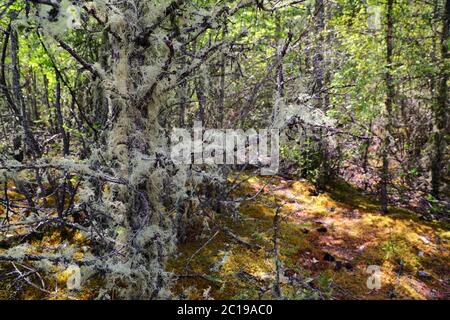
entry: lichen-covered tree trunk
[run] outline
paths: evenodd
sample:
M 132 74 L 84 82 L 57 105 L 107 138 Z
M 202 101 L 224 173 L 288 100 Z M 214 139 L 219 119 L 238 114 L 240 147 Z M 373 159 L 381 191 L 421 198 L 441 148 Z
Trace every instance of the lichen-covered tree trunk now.
M 129 1 L 125 3 L 118 2 L 113 10 L 106 10 L 113 22 L 110 26 L 116 36 L 110 38 L 112 49 L 109 70 L 101 70 L 106 96 L 115 115 L 111 119 L 111 128 L 106 135 L 106 145 L 102 151 L 102 158 L 106 160 L 117 178 L 127 182 L 123 185 L 112 186 L 106 195 L 113 219 L 109 223 L 108 229 L 114 236 L 114 250 L 116 255 L 111 257 L 107 265 L 112 271 L 107 282 L 111 287 L 121 288 L 120 283 L 125 284 L 122 289 L 115 289 L 117 295 L 123 298 L 142 299 L 157 298 L 165 295 L 167 284 L 167 276 L 164 270 L 165 260 L 173 248 L 174 234 L 168 210 L 171 206 L 170 189 L 168 182 L 171 174 L 167 143 L 158 124 L 159 99 L 163 99 L 159 89 L 165 84 L 161 76 L 170 63 L 174 52 L 169 40 L 165 39 L 152 43 L 142 42 L 140 36 L 147 31 L 147 21 L 152 18 L 151 5 L 137 1 Z

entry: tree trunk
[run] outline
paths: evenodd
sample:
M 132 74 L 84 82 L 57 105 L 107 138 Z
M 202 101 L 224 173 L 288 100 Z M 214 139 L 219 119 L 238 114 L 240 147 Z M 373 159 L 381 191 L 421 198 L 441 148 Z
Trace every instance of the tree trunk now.
M 380 190 L 380 194 L 381 210 L 384 214 L 388 212 L 388 196 L 389 174 L 389 158 L 390 136 L 392 116 L 392 111 L 395 93 L 392 72 L 393 38 L 393 30 L 394 26 L 393 17 L 393 4 L 394 0 L 388 0 L 386 7 L 387 12 L 386 39 L 386 74 L 385 78 L 386 88 L 386 99 L 385 103 L 386 113 L 384 121 L 385 121 L 385 125 L 383 134 L 382 151 L 381 187 Z
M 224 123 L 225 107 L 225 93 L 226 61 L 226 57 L 225 53 L 221 53 L 220 64 L 220 72 L 219 94 L 218 115 L 219 113 L 218 122 L 219 128 L 223 128 Z M 227 18 L 225 15 L 223 23 L 222 36 L 222 41 L 224 41 L 227 33 Z
M 66 133 L 64 126 L 64 122 L 61 107 L 61 89 L 60 80 L 58 76 L 56 76 L 55 100 L 55 104 L 56 121 L 59 134 L 60 134 L 63 141 L 63 153 L 62 151 L 63 156 L 65 156 L 69 154 L 69 138 L 67 132 Z
M 153 299 L 163 297 L 167 294 L 168 276 L 165 270 L 165 262 L 174 248 L 176 235 L 171 213 L 176 211 L 174 196 L 184 189 L 184 182 L 177 183 L 177 174 L 182 174 L 182 169 L 176 170 L 170 161 L 170 152 L 167 138 L 158 122 L 159 106 L 165 104 L 168 95 L 164 90 L 169 68 L 176 53 L 171 40 L 165 37 L 157 41 L 146 41 L 142 35 L 148 33 L 149 9 L 152 5 L 146 2 L 132 1 L 133 5 L 118 2 L 115 8 L 117 22 L 113 25 L 112 30 L 121 40 L 111 37 L 112 58 L 108 67 L 104 68 L 112 87 L 105 90 L 106 99 L 111 104 L 110 109 L 117 110 L 117 116 L 111 118 L 111 127 L 106 133 L 106 141 L 103 156 L 116 177 L 125 183 L 112 185 L 108 193 L 109 201 L 101 204 L 112 218 L 105 228 L 115 235 L 114 249 L 121 254 L 109 258 L 106 264 L 112 268 L 112 272 L 107 275 L 111 279 L 105 279 L 109 290 L 116 290 L 120 298 L 135 299 Z M 149 66 L 155 71 L 143 77 Z M 126 288 L 120 289 L 118 283 L 127 283 Z M 105 254 L 111 251 L 106 248 Z M 164 61 L 162 67 L 160 61 Z
M 435 198 L 439 199 L 440 195 L 440 191 L 444 162 L 444 157 L 446 145 L 446 132 L 448 132 L 447 124 L 448 108 L 448 61 L 448 47 L 450 16 L 450 0 L 445 0 L 442 16 L 441 49 L 441 71 L 438 83 L 438 95 L 433 110 L 433 150 L 431 165 L 431 182 L 432 188 L 431 193 Z
M 21 91 L 20 80 L 20 76 L 18 56 L 18 40 L 14 29 L 11 29 L 10 35 L 11 45 L 11 57 L 13 80 L 13 90 L 16 101 L 20 108 L 21 122 L 22 127 L 24 136 L 24 146 L 27 150 L 24 153 L 24 157 L 29 153 L 35 157 L 39 157 L 41 153 L 40 148 L 38 144 L 30 127 L 29 117 L 24 99 Z

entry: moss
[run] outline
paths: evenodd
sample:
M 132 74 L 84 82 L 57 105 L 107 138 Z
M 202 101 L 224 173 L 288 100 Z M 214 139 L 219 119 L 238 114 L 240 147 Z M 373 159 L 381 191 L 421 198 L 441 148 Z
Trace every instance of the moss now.
M 232 193 L 234 197 L 240 198 L 254 195 L 267 183 L 263 193 L 255 199 L 242 202 L 239 207 L 240 219 L 235 219 L 225 214 L 208 213 L 209 231 L 204 229 L 205 215 L 193 216 L 189 223 L 187 242 L 179 245 L 178 255 L 168 262 L 168 271 L 180 276 L 171 289 L 174 293 L 192 299 L 204 299 L 206 294 L 215 299 L 273 299 L 272 288 L 275 276 L 273 249 L 273 230 L 274 208 L 281 205 L 279 231 L 279 258 L 285 270 L 299 279 L 308 279 L 309 289 L 284 279 L 282 285 L 283 294 L 290 299 L 312 298 L 367 299 L 405 298 L 418 299 L 443 298 L 448 288 L 445 279 L 449 273 L 450 232 L 444 223 L 422 221 L 413 212 L 400 208 L 391 208 L 391 215 L 380 215 L 376 201 L 345 184 L 338 184 L 326 193 L 314 196 L 313 185 L 303 180 L 287 181 L 278 177 L 271 178 L 254 176 L 245 173 L 228 177 L 228 181 L 246 181 Z M 21 292 L 21 298 L 32 299 L 48 298 L 57 299 L 90 299 L 97 296 L 103 280 L 98 277 L 87 277 L 80 291 L 66 291 L 67 266 L 56 266 L 51 271 L 44 274 L 47 289 L 52 292 L 58 286 L 58 294 L 46 294 L 30 286 L 25 286 Z M 41 235 L 28 239 L 31 250 L 36 253 L 54 252 L 62 243 L 71 245 L 73 258 L 80 259 L 89 252 L 83 249 L 89 244 L 81 232 L 46 228 Z M 382 286 L 380 290 L 369 290 L 366 285 L 368 275 L 365 269 L 370 265 L 379 265 L 382 272 Z M 241 239 L 256 246 L 252 248 L 243 246 L 221 230 L 209 243 L 205 244 L 216 231 L 216 224 L 224 226 Z M 11 281 L 0 281 L 0 298 L 10 298 Z M 352 269 L 337 268 L 336 262 L 323 261 L 326 252 L 340 262 L 351 264 Z M 432 279 L 426 280 L 417 277 L 417 271 L 426 271 Z M 318 232 L 319 228 L 325 228 L 326 232 Z M 109 292 L 110 297 L 115 297 L 115 292 Z
M 279 256 L 285 269 L 297 274 L 304 279 L 313 278 L 311 285 L 321 291 L 324 298 L 363 299 L 410 298 L 414 299 L 433 298 L 430 292 L 446 292 L 445 284 L 438 279 L 448 273 L 449 258 L 448 231 L 443 224 L 420 221 L 413 212 L 399 208 L 392 208 L 390 215 L 379 215 L 377 202 L 345 184 L 339 184 L 320 196 L 313 196 L 313 186 L 304 180 L 288 181 L 273 176 L 261 196 L 254 200 L 243 202 L 239 208 L 241 219 L 236 221 L 224 216 L 216 215 L 217 223 L 224 224 L 245 241 L 257 243 L 263 249 L 255 250 L 244 248 L 223 235 L 218 236 L 192 260 L 191 271 L 213 277 L 215 282 L 200 277 L 178 280 L 173 291 L 180 293 L 190 288 L 190 298 L 202 299 L 202 291 L 211 286 L 211 296 L 224 299 L 273 298 L 270 289 L 274 281 L 273 238 L 273 228 L 274 207 L 283 203 L 279 233 Z M 233 175 L 228 181 L 246 181 L 232 194 L 237 197 L 253 195 L 268 181 L 267 177 L 252 176 L 244 172 L 242 176 Z M 179 273 L 187 258 L 202 245 L 201 240 L 184 244 L 179 248 L 183 255 L 171 261 L 174 271 Z M 368 276 L 365 269 L 370 265 L 380 265 L 382 272 L 382 287 L 379 291 L 368 289 L 366 283 Z M 289 284 L 282 284 L 282 290 L 286 296 L 293 299 L 319 297 L 316 291 L 304 290 Z M 337 260 L 350 263 L 353 269 L 336 268 L 336 263 L 323 261 L 324 253 L 332 254 Z M 221 269 L 214 273 L 210 272 L 210 266 L 220 259 L 224 252 L 228 253 L 228 259 Z M 416 277 L 417 270 L 425 270 L 434 277 L 428 284 Z M 443 251 L 436 250 L 436 236 L 441 239 Z M 315 229 L 326 225 L 326 232 L 322 234 Z M 429 245 L 423 242 L 423 236 L 430 240 Z M 241 277 L 243 271 L 248 277 Z

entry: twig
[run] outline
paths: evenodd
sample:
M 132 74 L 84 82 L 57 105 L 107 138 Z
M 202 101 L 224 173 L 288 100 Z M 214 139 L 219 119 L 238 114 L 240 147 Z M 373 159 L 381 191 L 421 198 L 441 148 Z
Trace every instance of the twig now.
M 220 230 L 218 230 L 198 249 L 193 253 L 187 261 L 185 265 L 185 271 L 188 269 L 189 265 L 196 254 L 197 254 L 205 247 L 219 234 Z

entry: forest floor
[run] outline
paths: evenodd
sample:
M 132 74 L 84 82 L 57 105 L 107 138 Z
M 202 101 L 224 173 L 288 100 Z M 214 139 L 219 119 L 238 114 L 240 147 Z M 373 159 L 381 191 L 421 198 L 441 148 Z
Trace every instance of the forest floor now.
M 234 217 L 210 213 L 215 226 L 198 231 L 199 237 L 190 239 L 179 248 L 180 254 L 169 263 L 169 270 L 179 275 L 174 291 L 184 298 L 197 299 L 245 299 L 274 298 L 274 285 L 276 277 L 274 246 L 274 218 L 277 207 L 280 220 L 277 234 L 278 256 L 281 266 L 279 281 L 283 297 L 290 299 L 310 298 L 337 299 L 450 299 L 450 233 L 447 222 L 426 221 L 414 212 L 399 208 L 390 208 L 390 213 L 386 215 L 379 213 L 377 201 L 344 183 L 334 185 L 329 192 L 316 195 L 313 186 L 305 180 L 288 180 L 278 177 L 260 177 L 241 174 L 229 180 L 240 179 L 244 181 L 234 192 L 235 199 L 248 197 L 253 199 L 240 202 Z M 367 268 L 372 265 L 379 266 L 381 289 L 368 289 L 367 282 L 370 275 Z M 261 190 L 257 197 L 252 197 Z
M 278 258 L 280 264 L 279 281 L 282 298 L 293 299 L 450 299 L 450 231 L 448 223 L 441 221 L 425 221 L 417 214 L 409 210 L 392 207 L 388 215 L 379 214 L 377 200 L 370 197 L 344 183 L 337 183 L 331 186 L 328 192 L 316 194 L 312 184 L 304 180 L 289 180 L 279 177 L 260 177 L 245 173 L 229 176 L 230 185 L 237 185 L 232 194 L 232 200 L 221 215 L 211 210 L 199 212 L 196 216 L 189 217 L 187 241 L 178 247 L 178 255 L 169 261 L 168 270 L 176 275 L 172 291 L 181 299 L 270 299 L 277 298 L 273 291 L 276 280 L 274 245 L 274 218 L 277 211 L 279 219 L 277 234 Z M 85 282 L 81 291 L 66 291 L 67 269 L 56 265 L 52 276 L 46 277 L 46 286 L 50 291 L 39 289 L 31 284 L 1 280 L 2 276 L 26 266 L 21 264 L 1 263 L 0 268 L 0 298 L 45 299 L 91 299 L 98 295 L 98 279 L 93 278 Z M 51 253 L 65 246 L 73 246 L 73 258 L 82 259 L 88 252 L 86 241 L 79 232 L 69 232 L 55 229 L 28 240 L 25 249 L 30 253 Z M 367 268 L 374 265 L 380 268 L 380 290 L 369 289 Z M 10 198 L 21 199 L 21 195 L 12 190 L 8 192 Z M 43 280 L 38 273 L 33 279 L 39 283 Z M 0 253 L 7 250 L 0 240 Z

